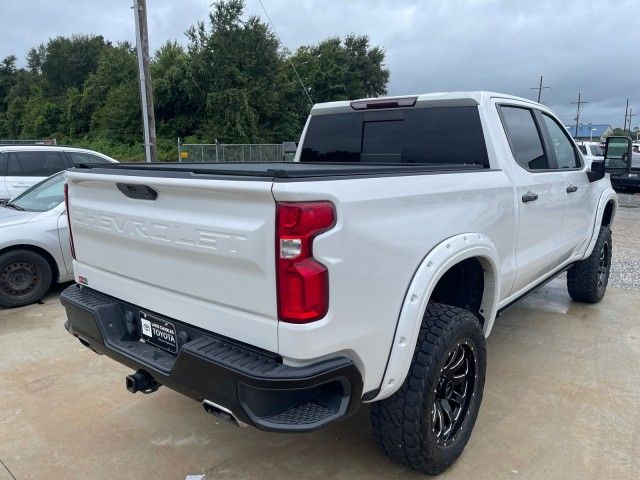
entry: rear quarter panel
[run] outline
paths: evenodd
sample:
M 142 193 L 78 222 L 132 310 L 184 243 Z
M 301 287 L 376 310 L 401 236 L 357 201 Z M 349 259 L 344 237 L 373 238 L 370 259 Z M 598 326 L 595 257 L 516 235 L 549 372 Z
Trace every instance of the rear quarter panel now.
M 279 322 L 279 353 L 291 364 L 340 352 L 351 357 L 365 377 L 364 391 L 376 389 L 383 375 L 402 304 L 413 276 L 423 259 L 435 245 L 459 233 L 470 232 L 482 233 L 493 241 L 501 259 L 500 272 L 504 284 L 509 285 L 515 270 L 513 251 L 514 221 L 512 184 L 503 171 L 490 170 L 464 173 L 423 175 L 280 183 L 274 183 L 273 192 L 276 201 L 330 200 L 336 205 L 337 221 L 335 228 L 316 238 L 314 242 L 314 257 L 328 267 L 330 279 L 330 310 L 323 320 L 305 325 L 295 325 Z

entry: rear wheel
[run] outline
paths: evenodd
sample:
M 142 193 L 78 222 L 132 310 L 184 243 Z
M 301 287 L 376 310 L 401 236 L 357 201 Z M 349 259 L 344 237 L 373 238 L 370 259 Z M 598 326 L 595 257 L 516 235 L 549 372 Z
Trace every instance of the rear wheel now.
M 486 363 L 485 338 L 478 319 L 468 311 L 455 307 L 439 304 L 430 304 L 425 312 L 416 348 L 408 376 L 400 389 L 391 396 L 372 405 L 371 414 L 374 435 L 378 444 L 389 457 L 418 471 L 434 475 L 446 470 L 461 454 L 470 436 L 476 420 L 483 393 Z
M 609 227 L 603 226 L 600 229 L 597 241 L 590 256 L 585 259 L 574 264 L 567 272 L 567 281 L 568 291 L 572 299 L 576 301 L 588 303 L 598 303 L 603 297 L 607 288 L 611 264 L 612 252 L 612 244 L 611 231 Z
M 13 250 L 0 255 L 0 307 L 14 307 L 26 305 L 40 300 L 48 291 L 52 282 L 52 270 L 47 260 L 37 253 L 29 250 Z

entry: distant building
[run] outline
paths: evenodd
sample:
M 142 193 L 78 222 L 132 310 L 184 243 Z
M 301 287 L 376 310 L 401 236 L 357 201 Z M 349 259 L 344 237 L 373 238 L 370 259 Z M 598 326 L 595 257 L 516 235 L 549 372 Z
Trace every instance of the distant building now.
M 587 141 L 591 139 L 595 141 L 604 141 L 607 136 L 612 134 L 613 132 L 611 125 L 607 124 L 578 124 L 577 136 L 576 133 L 576 125 L 566 125 L 565 127 L 572 137 L 577 140 Z

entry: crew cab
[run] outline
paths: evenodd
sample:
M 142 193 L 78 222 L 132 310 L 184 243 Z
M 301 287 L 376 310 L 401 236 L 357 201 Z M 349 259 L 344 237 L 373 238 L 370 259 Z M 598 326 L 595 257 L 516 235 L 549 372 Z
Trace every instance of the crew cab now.
M 363 402 L 371 403 L 371 417 L 375 439 L 386 455 L 419 471 L 436 475 L 453 463 L 465 447 L 479 411 L 484 386 L 486 359 L 485 341 L 500 313 L 551 278 L 567 270 L 568 293 L 575 301 L 594 303 L 605 295 L 611 261 L 611 227 L 619 202 L 600 161 L 587 170 L 577 147 L 555 115 L 544 105 L 509 95 L 487 92 L 451 92 L 315 104 L 303 131 L 294 162 L 269 164 L 149 164 L 87 165 L 67 171 L 67 201 L 76 283 L 60 296 L 68 317 L 66 329 L 86 346 L 133 369 L 125 381 L 129 391 L 151 393 L 162 384 L 200 401 L 209 413 L 268 431 L 301 432 L 317 429 L 352 414 Z

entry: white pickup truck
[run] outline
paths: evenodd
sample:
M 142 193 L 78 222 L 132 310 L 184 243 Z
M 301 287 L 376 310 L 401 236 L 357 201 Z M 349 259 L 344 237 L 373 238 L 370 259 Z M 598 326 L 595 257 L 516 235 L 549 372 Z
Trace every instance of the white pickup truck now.
M 137 371 L 125 379 L 128 390 L 149 393 L 164 385 L 202 402 L 207 412 L 268 431 L 311 431 L 352 414 L 361 403 L 370 403 L 374 438 L 388 456 L 417 470 L 433 474 L 443 471 L 460 455 L 471 434 L 482 399 L 486 363 L 485 342 L 499 313 L 561 272 L 567 271 L 568 292 L 575 301 L 598 302 L 606 292 L 611 256 L 611 226 L 618 204 L 602 161 L 587 170 L 577 147 L 555 115 L 544 106 L 521 98 L 488 92 L 458 92 L 318 104 L 312 109 L 294 162 L 273 164 L 145 164 L 89 165 L 67 171 L 67 209 L 70 219 L 76 285 L 66 288 L 61 297 L 68 314 L 67 330 L 88 347 Z

